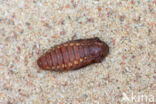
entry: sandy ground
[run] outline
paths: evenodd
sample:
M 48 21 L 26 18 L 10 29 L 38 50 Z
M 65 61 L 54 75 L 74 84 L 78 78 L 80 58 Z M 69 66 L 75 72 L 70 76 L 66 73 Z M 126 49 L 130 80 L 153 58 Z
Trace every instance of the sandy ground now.
M 133 104 L 137 103 L 148 104 L 156 104 L 156 0 L 77 0 L 0 0 L 0 104 L 125 104 Z M 110 53 L 101 63 L 92 65 L 85 68 L 81 68 L 80 70 L 65 72 L 63 73 L 40 70 L 36 63 L 37 58 L 52 46 L 65 42 L 69 40 L 84 38 L 90 38 L 92 37 L 98 37 L 109 45 L 110 49 Z

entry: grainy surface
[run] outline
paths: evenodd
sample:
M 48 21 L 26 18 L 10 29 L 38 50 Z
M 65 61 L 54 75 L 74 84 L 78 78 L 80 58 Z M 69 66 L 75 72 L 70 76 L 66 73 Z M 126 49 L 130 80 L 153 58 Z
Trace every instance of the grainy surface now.
M 0 104 L 109 104 L 124 104 L 122 103 L 136 104 L 132 100 L 125 102 L 122 101 L 123 93 L 127 94 L 130 98 L 134 93 L 134 96 L 145 95 L 151 102 L 152 96 L 156 96 L 156 0 L 78 0 L 0 0 Z M 109 45 L 110 49 L 110 53 L 101 64 L 92 65 L 81 70 L 73 71 L 62 73 L 39 70 L 36 61 L 38 57 L 52 46 L 74 39 L 87 38 L 96 37 L 98 37 Z M 144 101 L 137 102 L 141 103 L 146 103 L 145 98 Z
M 105 42 L 101 41 L 98 37 L 94 37 L 94 38 L 85 39 L 81 39 L 69 41 L 61 44 L 59 45 L 54 46 L 51 48 L 41 56 L 36 61 L 38 65 L 41 69 L 55 71 L 62 71 L 60 72 L 66 71 L 79 69 L 83 67 L 87 66 L 94 63 L 98 63 L 102 62 L 103 59 L 108 55 L 109 51 L 109 47 Z

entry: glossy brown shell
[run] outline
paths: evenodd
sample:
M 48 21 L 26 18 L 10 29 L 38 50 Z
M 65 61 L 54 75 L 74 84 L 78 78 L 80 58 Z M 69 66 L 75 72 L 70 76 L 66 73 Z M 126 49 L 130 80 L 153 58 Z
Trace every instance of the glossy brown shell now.
M 97 38 L 83 39 L 75 40 L 71 41 L 55 46 L 48 51 L 40 57 L 37 61 L 38 66 L 43 69 L 47 70 L 60 71 L 64 71 L 77 69 L 88 65 L 93 63 L 97 63 L 101 62 L 104 57 L 109 53 L 109 48 L 107 44 L 102 41 L 99 38 L 95 37 Z

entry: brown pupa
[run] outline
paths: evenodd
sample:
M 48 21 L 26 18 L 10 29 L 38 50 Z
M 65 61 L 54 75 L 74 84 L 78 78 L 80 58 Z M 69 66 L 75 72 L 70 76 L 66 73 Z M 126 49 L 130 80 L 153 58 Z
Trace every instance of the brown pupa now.
M 99 39 L 100 38 L 95 37 L 95 38 L 86 39 L 82 39 L 70 41 L 59 45 L 55 46 L 48 51 L 40 57 L 37 61 L 38 66 L 43 69 L 47 70 L 58 71 L 63 71 L 72 70 L 84 67 L 93 63 L 97 63 L 101 62 L 104 58 L 109 52 L 109 48 L 107 44 Z

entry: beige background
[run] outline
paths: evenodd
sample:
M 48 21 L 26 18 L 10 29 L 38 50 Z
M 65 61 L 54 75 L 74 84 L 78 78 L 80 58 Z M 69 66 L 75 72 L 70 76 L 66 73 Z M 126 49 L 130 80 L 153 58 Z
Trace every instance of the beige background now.
M 132 93 L 138 97 L 141 95 L 147 96 L 148 100 L 154 99 L 156 102 L 156 0 L 78 0 L 0 0 L 0 104 L 109 104 L 137 103 L 131 100 L 126 102 L 122 101 L 124 92 L 130 99 Z M 40 70 L 36 63 L 37 58 L 44 52 L 54 45 L 74 39 L 87 38 L 91 37 L 98 37 L 109 45 L 110 49 L 110 54 L 101 63 L 92 65 L 85 68 L 81 68 L 80 70 L 72 71 L 62 73 Z M 144 101 L 139 101 L 143 103 L 146 102 L 144 97 Z

